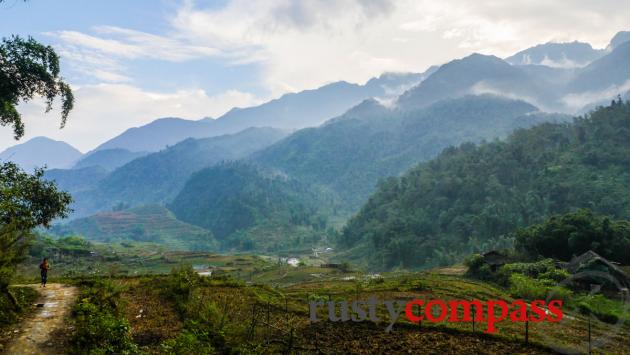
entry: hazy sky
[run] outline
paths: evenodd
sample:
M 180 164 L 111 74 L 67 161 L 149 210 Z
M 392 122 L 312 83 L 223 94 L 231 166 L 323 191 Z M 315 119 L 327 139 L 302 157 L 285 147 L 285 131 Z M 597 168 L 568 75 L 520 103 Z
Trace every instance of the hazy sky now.
M 235 106 L 250 106 L 289 92 L 312 88 L 337 80 L 361 83 L 385 71 L 424 71 L 427 67 L 477 52 L 505 57 L 530 46 L 551 41 L 584 41 L 602 49 L 616 32 L 630 28 L 630 4 L 625 0 L 438 0 L 227 0 L 205 1 L 145 0 L 28 0 L 5 0 L 0 6 L 0 36 L 29 35 L 56 48 L 61 56 L 63 75 L 75 90 L 76 106 L 65 129 L 58 130 L 59 116 L 53 113 L 44 115 L 42 103 L 35 101 L 20 108 L 27 121 L 27 138 L 42 135 L 68 142 L 85 152 L 128 128 L 145 124 L 158 117 L 174 116 L 191 119 L 218 116 Z M 15 144 L 10 129 L 0 126 L 0 150 Z

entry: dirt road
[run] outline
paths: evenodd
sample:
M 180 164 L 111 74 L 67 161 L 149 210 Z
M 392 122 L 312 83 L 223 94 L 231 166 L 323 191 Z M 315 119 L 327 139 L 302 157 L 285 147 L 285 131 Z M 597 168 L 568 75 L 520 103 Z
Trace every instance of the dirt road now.
M 56 334 L 65 332 L 67 326 L 66 322 L 70 315 L 71 310 L 77 297 L 78 291 L 76 287 L 57 284 L 48 284 L 46 288 L 42 288 L 38 285 L 28 285 L 35 288 L 40 292 L 41 296 L 37 302 L 44 305 L 35 308 L 33 315 L 25 319 L 18 329 L 17 337 L 10 342 L 5 351 L 6 354 L 48 354 L 60 352 L 60 337 Z

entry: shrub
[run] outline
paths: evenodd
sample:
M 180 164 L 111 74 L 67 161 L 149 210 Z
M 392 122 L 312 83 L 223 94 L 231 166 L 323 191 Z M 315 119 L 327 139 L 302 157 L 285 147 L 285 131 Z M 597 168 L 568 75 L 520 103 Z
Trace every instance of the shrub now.
M 618 322 L 620 318 L 630 319 L 630 315 L 627 310 L 620 302 L 613 300 L 607 298 L 600 294 L 597 295 L 585 296 L 576 301 L 578 310 L 583 314 L 592 314 L 601 321 L 614 324 Z
M 174 300 L 178 308 L 183 312 L 194 288 L 202 282 L 201 276 L 198 275 L 190 265 L 183 265 L 172 269 L 171 274 L 166 278 L 164 290 L 166 296 Z
M 7 289 L 6 292 L 0 292 L 0 325 L 12 324 L 18 320 L 18 315 L 28 309 L 28 305 L 32 304 L 36 300 L 39 295 L 37 291 L 29 287 L 17 287 L 15 288 Z M 13 304 L 14 300 L 17 304 Z M 10 300 L 12 296 L 13 300 Z
M 198 275 L 191 266 L 181 266 L 173 269 L 170 275 L 165 279 L 166 285 L 164 291 L 166 295 L 174 300 L 180 313 L 186 320 L 182 333 L 176 338 L 165 342 L 161 345 L 167 353 L 184 354 L 197 353 L 202 354 L 220 352 L 227 352 L 224 335 L 221 328 L 221 321 L 224 317 L 215 303 L 207 299 L 200 294 L 199 285 L 219 282 L 229 284 L 233 281 L 228 278 L 224 280 L 207 279 Z
M 534 278 L 539 278 L 539 275 L 557 270 L 553 259 L 545 259 L 540 261 L 531 263 L 515 263 L 507 264 L 501 267 L 510 273 L 518 273 Z
M 479 254 L 473 254 L 466 259 L 464 263 L 468 268 L 466 275 L 480 280 L 489 281 L 495 280 L 495 276 L 492 271 L 490 267 L 484 260 L 483 256 Z
M 73 310 L 77 325 L 77 332 L 74 338 L 74 343 L 81 353 L 98 354 L 132 354 L 137 352 L 137 348 L 131 338 L 129 323 L 124 319 L 120 297 L 121 288 L 108 281 L 87 282 L 81 293 L 79 302 L 75 306 Z
M 552 280 L 556 282 L 560 282 L 569 278 L 570 277 L 570 273 L 563 269 L 559 269 L 555 268 L 557 269 L 552 269 L 538 275 L 540 279 L 545 279 Z
M 555 286 L 547 280 L 537 280 L 518 273 L 515 273 L 510 276 L 509 282 L 510 286 L 510 292 L 513 297 L 531 300 L 543 300 L 549 297 L 566 301 L 572 296 L 572 292 L 565 288 L 559 286 Z
M 215 349 L 209 343 L 201 341 L 196 333 L 188 329 L 184 329 L 176 338 L 165 341 L 161 346 L 165 353 L 172 354 L 215 354 Z

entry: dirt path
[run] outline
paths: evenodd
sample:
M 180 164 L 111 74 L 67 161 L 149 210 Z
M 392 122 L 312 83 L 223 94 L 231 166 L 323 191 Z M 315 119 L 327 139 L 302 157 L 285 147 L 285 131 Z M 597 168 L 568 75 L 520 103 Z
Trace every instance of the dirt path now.
M 40 292 L 41 296 L 37 302 L 44 306 L 35 308 L 34 314 L 26 319 L 19 327 L 18 337 L 12 340 L 8 345 L 5 351 L 6 354 L 44 354 L 59 353 L 60 338 L 51 336 L 57 332 L 63 332 L 67 325 L 66 321 L 70 314 L 71 309 L 74 304 L 78 291 L 76 287 L 57 284 L 48 284 L 46 288 L 40 288 L 39 285 L 27 285 L 34 288 Z

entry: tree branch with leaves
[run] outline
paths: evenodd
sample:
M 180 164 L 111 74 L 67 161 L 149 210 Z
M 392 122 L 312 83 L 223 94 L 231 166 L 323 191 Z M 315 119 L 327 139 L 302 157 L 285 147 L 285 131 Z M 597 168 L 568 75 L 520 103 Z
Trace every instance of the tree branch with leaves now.
M 61 97 L 61 127 L 64 127 L 68 116 L 74 105 L 74 97 L 70 86 L 59 77 L 60 71 L 59 58 L 52 47 L 41 44 L 32 38 L 24 39 L 18 36 L 13 36 L 8 39 L 4 38 L 0 44 L 0 125 L 13 127 L 15 139 L 21 138 L 24 134 L 24 125 L 21 114 L 16 110 L 20 102 L 28 102 L 38 95 L 46 100 L 46 113 L 51 110 L 56 97 Z

